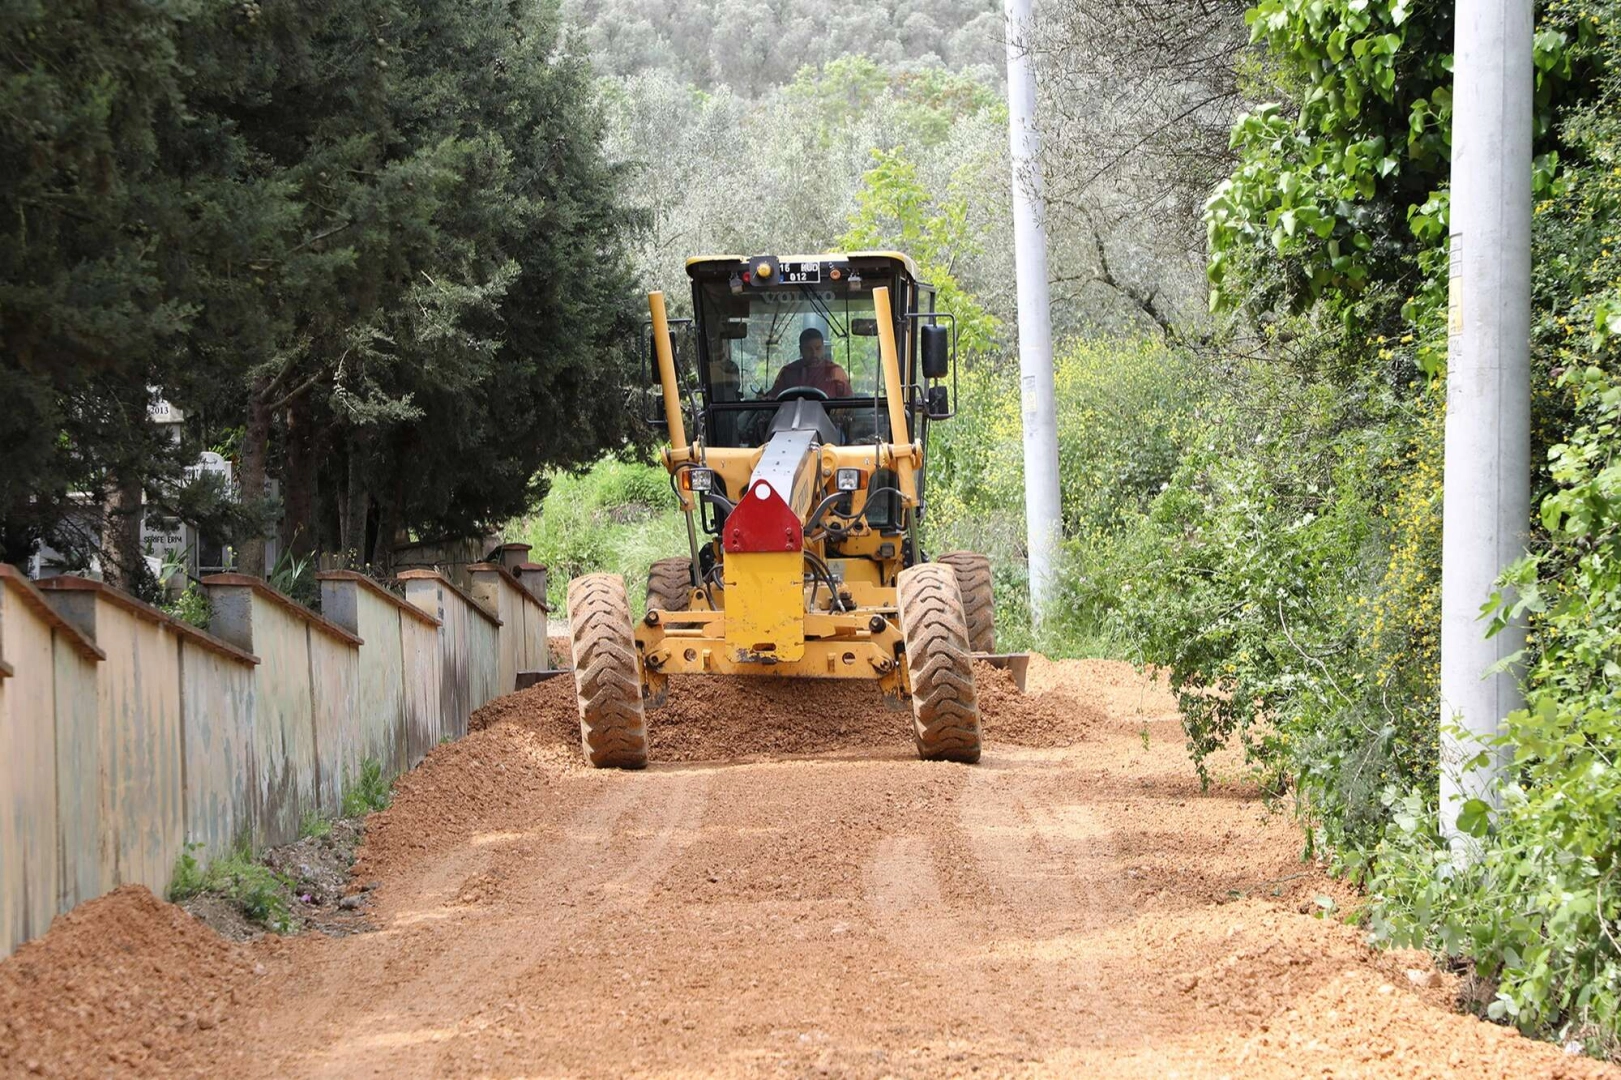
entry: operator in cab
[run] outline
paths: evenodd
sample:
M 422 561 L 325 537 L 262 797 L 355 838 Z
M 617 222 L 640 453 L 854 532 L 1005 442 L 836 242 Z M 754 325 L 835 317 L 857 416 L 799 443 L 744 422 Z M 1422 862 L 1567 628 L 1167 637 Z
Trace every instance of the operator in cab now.
M 799 339 L 800 357 L 786 365 L 780 372 L 767 396 L 773 399 L 790 388 L 807 387 L 821 391 L 831 398 L 843 398 L 852 396 L 850 379 L 845 369 L 825 354 L 825 340 L 819 328 L 811 327 L 802 332 Z

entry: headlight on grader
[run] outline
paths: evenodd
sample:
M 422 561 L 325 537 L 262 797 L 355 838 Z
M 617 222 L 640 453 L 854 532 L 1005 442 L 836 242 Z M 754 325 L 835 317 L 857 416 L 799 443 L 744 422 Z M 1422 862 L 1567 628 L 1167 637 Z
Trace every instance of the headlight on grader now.
M 711 491 L 714 486 L 714 471 L 707 468 L 695 467 L 683 471 L 682 476 L 683 482 L 682 486 L 691 491 L 702 493 Z
M 862 477 L 861 470 L 854 468 L 838 468 L 835 475 L 836 490 L 840 492 L 852 492 L 858 490 L 861 486 Z

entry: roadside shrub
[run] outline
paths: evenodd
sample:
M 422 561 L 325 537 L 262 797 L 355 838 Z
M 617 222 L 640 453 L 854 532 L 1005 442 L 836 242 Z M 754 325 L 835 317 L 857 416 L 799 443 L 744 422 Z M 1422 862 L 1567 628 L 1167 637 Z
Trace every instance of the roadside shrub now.
M 200 867 L 193 853 L 200 845 L 190 844 L 179 857 L 170 890 L 170 901 L 178 902 L 205 893 L 215 893 L 236 904 L 246 917 L 274 932 L 285 933 L 292 928 L 291 913 L 287 898 L 293 883 L 269 868 L 255 861 L 249 848 L 242 847 L 229 855 L 216 860 L 204 869 Z
M 1504 743 L 1514 751 L 1514 775 L 1494 824 L 1484 814 L 1470 817 L 1484 853 L 1474 864 L 1454 858 L 1432 826 L 1434 807 L 1411 793 L 1380 851 L 1373 880 L 1372 925 L 1377 936 L 1396 944 L 1431 947 L 1450 957 L 1470 959 L 1479 975 L 1497 986 L 1487 1014 L 1517 1023 L 1526 1031 L 1582 1040 L 1591 1049 L 1613 1053 L 1621 1042 L 1621 838 L 1621 610 L 1621 463 L 1615 459 L 1616 432 L 1621 430 L 1621 381 L 1596 366 L 1567 373 L 1584 424 L 1552 451 L 1555 490 L 1542 502 L 1541 519 L 1551 538 L 1547 550 L 1518 564 L 1506 575 L 1497 613 L 1530 616 L 1528 707 L 1507 717 Z
M 363 761 L 357 774 L 346 787 L 342 802 L 342 812 L 344 817 L 360 817 L 372 812 L 385 809 L 390 805 L 392 798 L 391 782 L 384 777 L 381 764 L 376 758 Z
M 1113 615 L 1120 586 L 1141 552 L 1129 539 L 1140 526 L 1141 516 L 1174 474 L 1207 391 L 1208 379 L 1199 359 L 1156 338 L 1098 336 L 1064 342 L 1055 355 L 1055 392 L 1060 451 L 1060 483 L 1067 538 L 1059 555 L 1060 593 L 1040 635 L 1031 633 L 1025 560 L 1022 424 L 1017 366 L 980 364 L 962 372 L 957 418 L 931 430 L 926 544 L 932 552 L 965 548 L 990 555 L 996 577 L 999 640 L 1008 648 L 1036 647 L 1051 655 L 1128 655 Z
M 557 473 L 549 477 L 549 491 L 538 512 L 508 527 L 507 538 L 532 544 L 532 558 L 549 566 L 549 599 L 557 616 L 564 612 L 568 580 L 584 573 L 604 571 L 623 574 L 633 605 L 641 606 L 649 567 L 657 559 L 686 554 L 688 547 L 684 522 L 663 466 L 605 458 L 583 474 Z

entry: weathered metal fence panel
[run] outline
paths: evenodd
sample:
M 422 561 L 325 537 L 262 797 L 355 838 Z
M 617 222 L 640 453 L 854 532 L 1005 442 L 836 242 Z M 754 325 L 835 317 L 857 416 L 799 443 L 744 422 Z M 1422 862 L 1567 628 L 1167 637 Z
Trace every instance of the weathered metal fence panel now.
M 0 956 L 9 953 L 16 945 L 45 931 L 57 910 L 59 873 L 56 840 L 56 778 L 55 767 L 53 630 L 51 624 L 23 600 L 19 589 L 8 582 L 0 582 L 0 657 L 9 673 L 0 679 L 0 821 Z
M 99 659 L 68 646 L 65 636 L 58 635 L 53 653 L 55 691 L 56 781 L 58 797 L 58 855 L 61 871 L 58 910 L 66 911 L 78 903 L 101 895 L 117 884 L 110 878 L 110 834 L 104 820 L 103 791 L 98 779 L 102 774 L 102 733 L 96 671 Z
M 338 811 L 346 783 L 373 757 L 390 777 L 419 762 L 441 739 L 465 735 L 470 712 L 511 687 L 517 669 L 544 665 L 544 609 L 503 572 L 495 577 L 491 599 L 511 616 L 510 623 L 433 571 L 407 572 L 408 603 L 358 574 L 322 575 L 326 619 L 250 577 L 220 574 L 205 580 L 213 602 L 212 635 L 95 581 L 61 576 L 38 588 L 12 567 L 0 564 L 0 957 L 47 928 L 54 914 L 124 883 L 140 883 L 163 895 L 184 844 L 196 844 L 205 863 L 243 842 L 279 844 L 297 838 L 305 813 Z
M 251 841 L 255 832 L 259 765 L 255 745 L 255 660 L 250 656 L 238 656 L 187 640 L 181 640 L 182 706 L 186 776 L 186 835 L 188 843 L 200 845 L 198 855 L 204 863 Z

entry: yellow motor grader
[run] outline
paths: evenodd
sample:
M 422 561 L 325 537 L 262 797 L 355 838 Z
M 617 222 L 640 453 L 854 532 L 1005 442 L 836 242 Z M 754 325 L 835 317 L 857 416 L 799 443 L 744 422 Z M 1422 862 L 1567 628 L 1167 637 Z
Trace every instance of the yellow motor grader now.
M 992 577 L 988 558 L 971 552 L 927 557 L 921 539 L 929 425 L 953 416 L 954 327 L 909 258 L 893 251 L 813 256 L 718 256 L 689 259 L 693 318 L 671 320 L 662 293 L 650 294 L 652 348 L 670 445 L 662 456 L 686 519 L 690 553 L 652 565 L 645 617 L 636 622 L 621 577 L 589 574 L 570 581 L 567 602 L 584 753 L 596 767 L 642 767 L 648 758 L 646 712 L 664 702 L 669 676 L 683 674 L 873 680 L 896 709 L 910 700 L 917 751 L 924 758 L 973 763 L 980 758 L 982 733 L 971 657 L 994 652 Z M 677 370 L 677 332 L 691 363 Z

